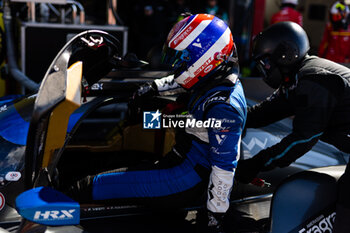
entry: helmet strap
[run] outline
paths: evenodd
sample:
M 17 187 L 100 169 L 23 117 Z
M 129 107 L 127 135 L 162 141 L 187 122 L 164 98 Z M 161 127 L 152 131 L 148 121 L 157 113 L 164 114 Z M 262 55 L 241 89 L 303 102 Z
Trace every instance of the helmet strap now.
M 286 69 L 281 68 L 280 70 L 283 78 L 282 81 L 282 86 L 289 87 L 295 85 L 297 81 L 297 74 L 305 58 L 309 56 L 310 55 L 306 54 L 304 59 L 303 59 L 292 66 L 292 68 L 284 68 Z
M 287 73 L 282 73 L 283 78 L 282 81 L 282 86 L 286 87 L 290 87 L 294 85 L 295 83 L 296 85 L 296 73 L 294 72 L 291 72 Z

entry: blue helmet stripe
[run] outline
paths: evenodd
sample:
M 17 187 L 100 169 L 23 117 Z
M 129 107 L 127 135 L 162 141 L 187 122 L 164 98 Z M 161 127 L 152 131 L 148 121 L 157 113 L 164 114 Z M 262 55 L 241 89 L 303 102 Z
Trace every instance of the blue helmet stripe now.
M 194 41 L 187 47 L 187 51 L 190 51 L 191 60 L 187 63 L 189 67 L 190 66 L 192 65 L 206 53 L 224 33 L 228 27 L 226 24 L 222 24 L 222 27 L 218 27 L 216 20 L 219 20 L 215 17 L 212 21 Z M 194 45 L 194 43 L 200 43 L 202 48 L 199 47 Z

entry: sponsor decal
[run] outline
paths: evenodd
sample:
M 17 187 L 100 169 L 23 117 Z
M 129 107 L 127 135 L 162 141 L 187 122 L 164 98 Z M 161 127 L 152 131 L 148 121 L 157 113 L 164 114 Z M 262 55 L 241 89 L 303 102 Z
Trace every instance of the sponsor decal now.
M 227 59 L 227 56 L 226 55 L 221 53 L 222 52 L 216 52 L 214 55 L 214 59 L 218 61 L 223 61 Z
M 215 147 L 211 147 L 210 150 L 212 152 L 218 155 L 224 155 L 231 154 L 231 152 L 229 151 L 219 151 L 219 148 Z
M 208 49 L 212 46 L 213 42 L 209 41 L 209 42 L 203 45 L 202 46 L 202 47 L 197 53 L 195 56 L 196 57 L 195 61 L 196 60 L 203 56 L 204 53 L 205 55 L 205 51 L 206 53 Z
M 216 92 L 207 98 L 202 108 L 204 110 L 209 105 L 213 102 L 222 101 L 220 102 L 225 102 L 227 101 L 229 97 L 229 93 L 227 92 L 223 92 L 217 91 L 219 92 Z
M 167 39 L 168 42 L 169 40 L 169 44 L 173 42 L 171 41 L 175 35 L 175 33 L 178 33 L 179 32 L 181 28 L 183 28 L 186 23 L 185 21 L 182 21 L 178 23 L 174 25 L 174 26 L 169 33 Z
M 13 172 L 8 172 L 5 176 L 5 180 L 10 181 L 18 181 L 21 177 L 21 173 L 19 172 L 11 171 Z
M 219 145 L 223 145 L 222 144 L 225 140 L 227 137 L 227 135 L 222 135 L 216 134 L 215 136 Z
M 99 38 L 95 38 L 91 36 L 87 39 L 83 37 L 80 37 L 81 40 L 86 43 L 86 45 L 90 47 L 97 48 L 103 45 L 104 40 L 102 36 L 98 37 Z
M 202 64 L 201 67 L 194 72 L 194 76 L 196 76 L 200 73 L 212 62 L 213 58 L 211 56 L 207 61 Z
M 202 43 L 201 45 L 199 37 L 196 41 L 196 42 L 193 43 L 193 46 L 200 48 L 202 48 Z
M 91 90 L 103 90 L 103 83 L 96 83 L 91 86 Z
M 48 220 L 46 221 L 55 220 L 63 220 L 72 219 L 74 218 L 73 214 L 75 211 L 75 209 L 71 209 L 69 210 L 60 210 L 42 211 L 36 211 L 34 215 L 34 220 Z
M 42 186 L 32 189 L 26 191 L 17 196 L 16 201 L 16 208 L 19 214 L 24 218 L 30 221 L 44 225 L 56 226 L 71 225 L 75 225 L 79 224 L 80 220 L 80 208 L 79 204 L 63 194 L 58 191 L 51 188 Z
M 230 195 L 230 191 L 232 187 L 233 179 L 233 173 L 227 171 L 227 172 L 215 166 L 212 167 L 212 172 L 210 176 L 209 191 L 208 189 L 209 198 L 207 204 L 208 207 L 213 211 L 223 212 L 224 211 L 228 209 L 229 203 L 228 196 Z M 218 174 L 222 174 L 223 176 L 224 177 L 219 177 Z
M 82 208 L 82 211 L 87 212 L 103 212 L 116 210 L 133 209 L 137 208 L 140 206 L 132 205 L 126 205 L 124 206 L 114 206 L 98 207 L 90 207 Z
M 0 211 L 4 208 L 5 204 L 5 199 L 4 195 L 0 192 Z
M 320 213 L 314 217 L 308 220 L 301 225 L 294 229 L 291 233 L 330 233 L 333 231 L 333 227 L 335 220 L 336 214 L 334 205 L 331 206 L 325 209 Z
M 7 110 L 7 105 L 6 104 L 0 107 L 0 112 L 3 112 Z
M 156 112 L 152 111 L 148 112 L 144 112 L 143 115 L 143 128 L 146 129 L 160 129 L 161 127 L 161 114 L 158 109 Z
M 207 73 L 211 71 L 213 67 L 213 65 L 210 65 L 204 69 L 204 73 Z
M 227 127 L 219 127 L 215 129 L 216 131 L 214 132 L 218 132 L 223 133 L 229 132 L 231 127 L 229 126 L 225 126 Z M 233 120 L 223 119 L 222 122 L 225 123 L 226 123 L 226 122 L 230 124 L 234 124 L 235 122 L 235 120 Z
M 194 29 L 193 26 L 192 27 L 191 25 L 187 27 L 173 42 L 173 45 L 174 47 L 178 45 L 178 43 L 183 41 L 192 31 Z
M 223 96 L 216 96 L 214 97 L 209 99 L 205 104 L 207 105 L 215 101 L 221 101 L 225 102 L 227 99 L 227 97 Z
M 182 84 L 186 85 L 188 83 L 194 78 L 191 77 L 186 78 L 185 80 L 183 80 Z M 186 71 L 183 73 L 188 73 Z

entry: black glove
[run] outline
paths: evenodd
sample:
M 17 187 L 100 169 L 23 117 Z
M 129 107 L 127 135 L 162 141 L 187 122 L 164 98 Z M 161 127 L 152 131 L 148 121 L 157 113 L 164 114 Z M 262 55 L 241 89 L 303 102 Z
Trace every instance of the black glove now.
M 207 233 L 224 233 L 223 225 L 224 215 L 226 214 L 222 213 L 214 213 L 208 210 L 207 215 L 208 213 Z
M 139 87 L 139 88 L 133 95 L 129 101 L 128 106 L 128 119 L 133 122 L 137 122 L 137 119 L 141 119 L 143 118 L 139 117 L 142 111 L 142 107 L 153 97 L 157 95 L 158 95 L 158 91 L 154 83 L 147 83 L 143 85 Z
M 256 155 L 252 158 L 245 160 L 239 160 L 235 174 L 235 179 L 241 182 L 246 184 L 251 183 L 253 179 L 257 177 L 258 173 L 261 171 L 266 171 L 270 170 L 274 168 L 275 167 L 271 165 L 265 168 L 265 164 L 269 161 L 270 158 L 263 150 Z
M 156 86 L 153 82 L 151 83 L 147 83 L 139 87 L 139 88 L 134 94 L 134 98 L 149 98 L 158 95 L 158 91 Z

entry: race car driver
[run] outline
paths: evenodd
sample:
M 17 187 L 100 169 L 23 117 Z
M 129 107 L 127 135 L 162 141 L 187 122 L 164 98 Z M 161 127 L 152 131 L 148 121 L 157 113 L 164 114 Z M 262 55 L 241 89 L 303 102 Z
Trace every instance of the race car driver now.
M 303 19 L 302 14 L 295 9 L 298 4 L 298 0 L 282 0 L 281 3 L 280 11 L 276 13 L 271 17 L 271 21 L 270 24 L 272 24 L 285 21 L 291 21 L 297 23 L 301 26 L 303 26 Z
M 349 13 L 350 13 L 348 6 L 344 2 L 338 1 L 331 6 L 329 17 L 331 22 L 327 24 L 324 33 L 323 38 L 319 47 L 319 51 L 318 56 L 331 60 L 338 63 L 350 63 L 350 26 L 348 22 Z
M 236 49 L 229 27 L 221 20 L 214 16 L 206 14 L 198 14 L 189 16 L 179 22 L 171 29 L 163 49 L 163 62 L 171 67 L 174 72 L 173 77 L 168 77 L 155 81 L 151 86 L 140 89 L 138 93 L 143 97 L 149 92 L 153 91 L 163 94 L 167 91 L 178 91 L 180 86 L 185 93 L 179 97 L 181 103 L 186 103 L 186 110 L 194 119 L 203 121 L 211 119 L 221 122 L 220 126 L 204 128 L 194 127 L 179 129 L 176 135 L 176 144 L 167 155 L 156 163 L 139 164 L 138 166 L 118 169 L 87 177 L 72 186 L 68 194 L 79 201 L 104 200 L 112 200 L 117 203 L 132 201 L 139 203 L 153 205 L 174 206 L 179 207 L 195 201 L 207 192 L 208 232 L 223 232 L 222 222 L 224 215 L 229 207 L 229 199 L 234 179 L 234 174 L 239 156 L 239 148 L 241 133 L 245 123 L 246 113 L 246 103 L 242 87 L 238 78 L 238 65 Z M 156 112 L 155 119 L 160 116 Z
M 307 152 L 320 140 L 330 143 L 342 151 L 350 154 L 350 69 L 328 60 L 308 55 L 309 43 L 307 35 L 300 25 L 290 22 L 282 22 L 271 26 L 258 35 L 253 42 L 253 57 L 257 63 L 264 80 L 270 87 L 277 89 L 272 96 L 248 110 L 246 127 L 253 128 L 262 127 L 287 117 L 294 116 L 292 132 L 278 143 L 261 151 L 252 158 L 240 161 L 236 173 L 236 179 L 247 183 L 257 176 L 258 172 L 271 169 L 275 167 L 285 167 Z M 334 232 L 350 232 L 350 199 L 350 166 L 349 163 L 339 182 L 337 213 Z

